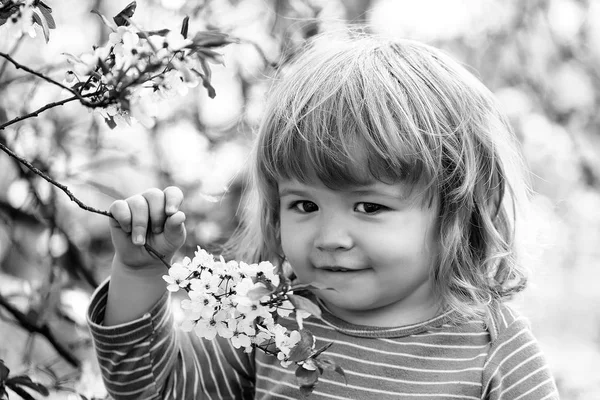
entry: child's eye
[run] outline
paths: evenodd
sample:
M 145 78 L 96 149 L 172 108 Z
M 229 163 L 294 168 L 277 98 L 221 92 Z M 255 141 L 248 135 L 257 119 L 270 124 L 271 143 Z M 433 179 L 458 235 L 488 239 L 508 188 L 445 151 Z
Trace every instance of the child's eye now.
M 362 213 L 369 214 L 374 214 L 384 210 L 388 208 L 384 206 L 379 204 L 374 203 L 362 202 L 361 203 L 357 203 L 355 207 L 355 211 Z
M 314 202 L 301 200 L 299 201 L 294 201 L 289 207 L 290 209 L 298 211 L 304 213 L 309 213 L 314 212 L 318 210 L 318 207 Z

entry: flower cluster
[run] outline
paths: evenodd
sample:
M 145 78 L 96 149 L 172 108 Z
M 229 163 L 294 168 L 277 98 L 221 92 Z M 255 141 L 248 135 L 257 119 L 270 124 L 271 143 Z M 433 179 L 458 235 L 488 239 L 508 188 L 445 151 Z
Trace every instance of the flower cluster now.
M 169 269 L 169 274 L 163 276 L 170 292 L 185 290 L 189 296 L 180 303 L 185 316 L 180 329 L 189 332 L 193 331 L 201 338 L 213 340 L 218 336 L 230 340 L 234 347 L 249 352 L 257 349 L 276 357 L 283 367 L 296 366 L 295 374 L 301 393 L 310 394 L 323 371 L 333 371 L 345 377 L 343 369 L 330 358 L 321 354 L 333 344 L 328 343 L 317 349 L 316 340 L 310 331 L 303 328 L 303 320 L 311 315 L 320 317 L 320 308 L 308 298 L 294 293 L 294 290 L 323 289 L 310 284 L 293 285 L 269 262 L 250 264 L 234 261 L 225 261 L 222 257 L 216 258 L 198 246 L 193 259 L 186 257 L 182 262 L 173 264 Z M 290 317 L 294 315 L 299 329 L 291 330 L 277 323 L 278 317 Z
M 250 352 L 255 348 L 262 349 L 278 357 L 284 367 L 291 365 L 290 355 L 292 350 L 301 340 L 301 335 L 299 330 L 290 331 L 276 322 L 277 316 L 286 317 L 294 314 L 300 326 L 302 320 L 311 314 L 305 310 L 297 309 L 289 298 L 294 299 L 288 282 L 277 273 L 275 268 L 269 261 L 255 264 L 233 261 L 226 262 L 223 258 L 216 259 L 204 250 L 198 248 L 193 259 L 186 257 L 182 262 L 173 264 L 169 270 L 169 274 L 163 277 L 168 284 L 167 289 L 173 292 L 182 289 L 186 290 L 189 298 L 182 301 L 181 306 L 185 314 L 185 319 L 180 327 L 185 331 L 193 331 L 200 337 L 211 340 L 218 336 L 231 340 L 233 346 Z M 315 349 L 313 340 L 310 349 Z
M 110 127 L 116 126 L 117 122 L 130 122 L 134 119 L 149 127 L 153 125 L 162 100 L 178 95 L 186 95 L 190 87 L 195 87 L 201 82 L 208 91 L 210 97 L 215 97 L 215 91 L 210 83 L 211 73 L 209 63 L 222 63 L 222 56 L 213 49 L 234 42 L 227 35 L 215 32 L 198 32 L 192 38 L 188 38 L 188 17 L 185 18 L 180 32 L 165 29 L 153 31 L 145 31 L 131 23 L 130 19 L 135 9 L 135 1 L 116 16 L 113 23 L 96 11 L 111 31 L 108 40 L 103 46 L 95 47 L 93 52 L 77 56 L 65 53 L 73 68 L 66 73 L 65 81 L 72 91 L 82 96 L 82 103 L 100 113 Z

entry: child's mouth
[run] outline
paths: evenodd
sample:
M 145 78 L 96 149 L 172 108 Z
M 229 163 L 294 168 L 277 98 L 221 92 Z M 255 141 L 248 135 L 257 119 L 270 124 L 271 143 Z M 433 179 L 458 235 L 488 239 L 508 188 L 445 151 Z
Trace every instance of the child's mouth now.
M 340 267 L 325 267 L 321 269 L 332 272 L 353 272 L 356 270 Z

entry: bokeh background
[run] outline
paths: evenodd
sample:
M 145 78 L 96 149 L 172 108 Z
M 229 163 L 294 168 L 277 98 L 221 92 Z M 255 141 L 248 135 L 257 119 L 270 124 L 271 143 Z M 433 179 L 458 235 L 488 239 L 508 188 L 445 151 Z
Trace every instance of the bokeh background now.
M 197 245 L 209 248 L 224 241 L 236 225 L 249 146 L 262 113 L 264 98 L 273 74 L 310 36 L 352 24 L 366 24 L 372 32 L 418 39 L 442 48 L 461 61 L 497 95 L 522 143 L 535 191 L 530 221 L 527 263 L 532 272 L 531 285 L 514 303 L 528 318 L 547 356 L 563 400 L 600 399 L 600 184 L 600 31 L 600 0 L 210 0 L 139 0 L 134 21 L 146 29 L 179 29 L 184 15 L 190 15 L 190 32 L 215 28 L 244 40 L 222 49 L 226 66 L 213 65 L 213 83 L 218 95 L 212 100 L 201 86 L 184 96 L 171 99 L 157 110 L 158 119 L 153 127 L 120 125 L 111 131 L 99 116 L 74 103 L 59 107 L 0 131 L 0 140 L 61 182 L 86 204 L 105 211 L 114 199 L 127 197 L 150 187 L 180 186 L 186 194 L 184 209 L 188 217 L 189 240 L 180 255 L 191 254 Z M 106 217 L 80 210 L 69 198 L 0 152 L 0 356 L 15 373 L 24 372 L 52 387 L 51 399 L 76 399 L 75 392 L 97 400 L 106 396 L 92 351 L 84 314 L 93 288 L 108 275 L 112 252 Z M 57 24 L 46 44 L 41 32 L 18 40 L 8 24 L 0 27 L 0 52 L 9 53 L 19 62 L 61 81 L 69 67 L 63 53 L 81 54 L 106 41 L 109 31 L 91 9 L 112 17 L 128 4 L 120 0 L 47 0 Z M 58 89 L 0 60 L 0 124 L 67 96 Z

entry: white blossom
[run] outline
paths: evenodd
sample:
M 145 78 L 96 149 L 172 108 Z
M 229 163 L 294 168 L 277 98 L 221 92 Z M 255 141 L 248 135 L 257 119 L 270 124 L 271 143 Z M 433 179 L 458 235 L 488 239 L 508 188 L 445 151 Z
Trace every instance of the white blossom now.
M 169 275 L 163 275 L 163 279 L 168 283 L 167 289 L 172 292 L 175 292 L 182 288 L 187 286 L 189 282 L 188 279 L 190 272 L 188 268 L 182 264 L 176 262 L 169 270 Z
M 277 356 L 282 366 L 288 366 L 295 363 L 289 360 L 290 351 L 302 340 L 299 330 L 290 330 L 275 322 L 274 315 L 289 317 L 293 312 L 301 330 L 303 319 L 311 314 L 301 310 L 295 310 L 293 304 L 285 297 L 289 292 L 278 287 L 281 279 L 276 268 L 269 262 L 254 264 L 232 261 L 225 261 L 222 256 L 217 259 L 199 247 L 192 259 L 186 257 L 179 263 L 175 263 L 164 277 L 170 291 L 175 291 L 184 288 L 190 297 L 181 301 L 181 306 L 185 317 L 180 328 L 185 331 L 194 331 L 199 337 L 210 340 L 220 337 L 229 339 L 234 347 L 250 353 L 255 347 L 275 345 Z M 309 359 L 295 362 L 308 370 L 316 365 Z

